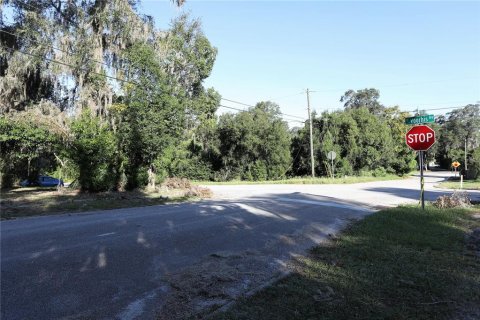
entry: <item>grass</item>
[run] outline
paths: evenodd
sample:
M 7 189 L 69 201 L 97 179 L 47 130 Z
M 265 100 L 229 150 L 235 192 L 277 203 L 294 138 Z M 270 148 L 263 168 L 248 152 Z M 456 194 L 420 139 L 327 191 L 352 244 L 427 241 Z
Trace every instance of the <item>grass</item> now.
M 463 189 L 468 190 L 480 190 L 480 180 L 464 180 L 463 183 Z M 461 180 L 457 179 L 454 181 L 448 181 L 440 183 L 440 184 L 436 186 L 442 188 L 455 189 L 460 189 L 460 181 Z
M 280 180 L 260 181 L 253 181 L 235 180 L 222 182 L 202 181 L 196 181 L 192 184 L 199 185 L 239 185 L 262 184 L 347 184 L 367 182 L 376 181 L 397 180 L 406 178 L 408 176 L 387 175 L 382 177 L 364 176 L 348 176 L 346 177 L 333 179 L 324 177 L 320 178 L 303 177 L 301 178 L 293 178 Z
M 77 190 L 73 190 L 66 188 L 59 192 L 56 188 L 50 188 L 33 187 L 29 188 L 17 188 L 6 191 L 2 191 L 0 204 L 1 208 L 1 220 L 24 217 L 86 211 L 157 205 L 176 202 L 184 201 L 191 198 L 186 197 L 182 192 L 173 191 L 167 194 L 163 193 L 140 191 L 118 192 L 106 192 L 93 194 L 87 193 L 82 193 Z
M 472 211 L 461 209 L 440 210 L 430 207 L 424 212 L 417 208 L 399 207 L 378 212 L 357 223 L 328 244 L 314 248 L 309 256 L 298 260 L 298 266 L 293 274 L 249 298 L 241 300 L 225 313 L 217 314 L 213 319 L 414 319 L 478 319 L 480 315 L 480 258 L 471 251 L 466 250 L 465 241 L 466 233 L 474 227 L 480 227 L 480 221 L 472 217 Z

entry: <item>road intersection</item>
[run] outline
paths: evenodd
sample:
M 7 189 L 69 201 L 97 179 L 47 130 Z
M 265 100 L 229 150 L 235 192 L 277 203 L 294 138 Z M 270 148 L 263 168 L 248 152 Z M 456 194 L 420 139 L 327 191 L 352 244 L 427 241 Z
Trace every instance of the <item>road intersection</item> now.
M 195 273 L 194 268 L 199 268 L 205 278 L 211 269 L 227 268 L 228 280 L 224 280 L 223 295 L 194 300 L 194 308 L 214 304 L 224 304 L 284 271 L 288 261 L 337 232 L 353 220 L 359 219 L 379 208 L 401 204 L 418 203 L 418 177 L 403 180 L 385 181 L 346 185 L 254 185 L 208 186 L 215 192 L 212 199 L 197 202 L 30 218 L 1 222 L 1 319 L 151 319 L 157 317 L 159 308 L 165 308 L 179 290 L 171 281 L 182 283 L 182 274 Z M 450 172 L 430 173 L 426 173 L 426 199 L 431 200 L 450 191 L 434 188 L 434 185 L 448 176 Z M 480 192 L 471 192 L 472 197 L 480 199 Z M 258 276 L 247 277 L 252 268 Z M 242 278 L 234 279 L 237 274 L 242 274 Z

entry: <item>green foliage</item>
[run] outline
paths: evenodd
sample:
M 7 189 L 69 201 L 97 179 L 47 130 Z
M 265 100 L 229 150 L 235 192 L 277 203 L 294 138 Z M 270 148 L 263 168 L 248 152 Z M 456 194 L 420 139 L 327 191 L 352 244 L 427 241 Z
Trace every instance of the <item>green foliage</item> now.
M 202 81 L 210 75 L 217 53 L 217 49 L 211 45 L 201 29 L 201 24 L 199 20 L 190 20 L 187 14 L 182 14 L 172 22 L 172 26 L 167 35 L 164 44 L 167 56 L 166 63 L 166 70 L 170 70 L 169 74 L 176 85 L 180 86 L 189 96 L 197 96 L 202 90 Z
M 388 173 L 387 173 L 386 169 L 382 167 L 379 167 L 375 169 L 374 170 L 372 174 L 375 177 L 383 177 L 387 176 Z
M 380 96 L 380 92 L 376 89 L 372 88 L 367 89 L 357 90 L 358 91 L 350 90 L 346 91 L 344 95 L 341 97 L 340 101 L 344 103 L 344 107 L 347 109 L 366 108 L 373 114 L 377 115 L 381 113 L 384 107 L 380 104 L 378 100 Z
M 86 110 L 81 115 L 78 119 L 74 120 L 71 127 L 73 138 L 71 142 L 71 146 L 68 150 L 69 156 L 79 168 L 79 182 L 82 190 L 85 191 L 95 192 L 115 189 L 118 176 L 114 169 L 114 164 L 116 145 L 115 137 L 106 124 Z
M 130 87 L 123 103 L 127 106 L 118 110 L 120 146 L 128 160 L 125 168 L 128 179 L 127 188 L 131 189 L 146 185 L 145 172 L 150 170 L 155 173 L 154 161 L 170 146 L 175 144 L 181 136 L 184 119 L 184 113 L 178 97 L 172 93 L 172 89 L 168 84 L 167 78 L 151 46 L 141 43 L 137 43 L 126 51 L 127 65 L 131 79 L 142 85 Z
M 313 122 L 314 148 L 317 151 L 315 155 L 315 170 L 317 175 L 326 176 L 332 175 L 332 163 L 327 157 L 328 152 L 333 151 L 337 154 L 334 164 L 336 175 L 351 175 L 357 173 L 374 171 L 377 176 L 382 176 L 388 173 L 393 173 L 401 175 L 410 172 L 415 166 L 415 154 L 407 148 L 404 142 L 404 135 L 406 131 L 404 120 L 406 114 L 399 111 L 398 107 L 392 108 L 380 108 L 377 115 L 373 115 L 366 107 L 356 106 L 343 111 L 323 114 L 319 117 L 314 116 Z M 294 160 L 292 175 L 310 175 L 309 137 L 308 126 L 298 131 L 292 141 L 292 156 Z
M 473 150 L 468 167 L 468 178 L 475 179 L 476 179 L 480 178 L 480 147 L 477 147 L 477 148 Z
M 223 179 L 229 180 L 241 177 L 248 180 L 263 179 L 275 180 L 284 177 L 290 165 L 290 136 L 287 123 L 280 118 L 278 105 L 268 102 L 261 102 L 249 110 L 235 115 L 225 114 L 220 117 L 217 133 L 220 141 L 220 149 Z
M 444 119 L 439 131 L 437 134 L 439 136 L 436 157 L 438 162 L 445 168 L 450 168 L 452 161 L 458 161 L 464 164 L 465 150 L 465 142 L 467 146 L 467 153 L 472 155 L 475 149 L 480 147 L 480 104 L 470 104 L 462 108 L 454 110 Z M 464 167 L 462 164 L 462 170 Z
M 0 156 L 1 188 L 7 188 L 12 187 L 15 182 L 19 180 L 28 178 L 34 180 L 39 174 L 44 173 L 55 166 L 55 161 L 53 153 L 59 148 L 60 141 L 59 137 L 49 131 L 49 127 L 45 124 L 36 122 L 31 114 L 25 113 L 23 117 L 19 116 L 3 117 L 0 118 Z
M 210 180 L 212 177 L 212 172 L 211 165 L 208 160 L 204 159 L 201 150 L 201 146 L 196 144 L 192 141 L 185 141 L 179 145 L 170 147 L 164 150 L 161 155 L 154 163 L 156 170 L 158 181 L 159 183 L 168 177 L 172 177 L 187 178 L 195 180 Z

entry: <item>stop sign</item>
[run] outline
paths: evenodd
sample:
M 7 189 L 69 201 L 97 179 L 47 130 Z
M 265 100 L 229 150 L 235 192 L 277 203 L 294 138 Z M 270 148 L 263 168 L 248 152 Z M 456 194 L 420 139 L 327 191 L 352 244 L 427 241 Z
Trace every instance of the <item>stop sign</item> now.
M 420 126 L 415 126 L 410 129 L 406 134 L 406 144 L 412 149 L 416 151 L 425 151 L 429 149 L 435 142 L 435 134 L 434 130 L 429 127 L 425 125 L 418 125 Z

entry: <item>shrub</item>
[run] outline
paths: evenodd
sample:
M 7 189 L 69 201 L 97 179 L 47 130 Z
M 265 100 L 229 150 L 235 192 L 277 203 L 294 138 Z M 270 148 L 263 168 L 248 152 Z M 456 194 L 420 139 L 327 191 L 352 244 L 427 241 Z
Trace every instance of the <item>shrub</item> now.
M 72 126 L 72 131 L 74 138 L 72 141 L 72 146 L 69 150 L 69 155 L 78 167 L 79 171 L 78 181 L 83 191 L 97 192 L 115 189 L 116 185 L 116 177 L 114 170 L 113 162 L 115 150 L 115 138 L 113 134 L 103 122 L 98 118 L 91 115 L 89 111 L 85 111 L 79 118 L 73 121 Z
M 250 170 L 251 175 L 251 179 L 250 180 L 258 181 L 262 181 L 267 180 L 268 176 L 267 170 L 266 166 L 264 162 L 260 160 L 256 160 L 258 161 L 255 161 Z
M 376 177 L 384 177 L 388 174 L 387 173 L 386 169 L 382 167 L 379 167 L 375 169 L 372 173 L 373 176 Z
M 476 179 L 480 178 L 480 147 L 478 148 L 477 148 L 473 151 L 472 156 L 469 160 L 468 173 L 468 178 L 471 179 Z

